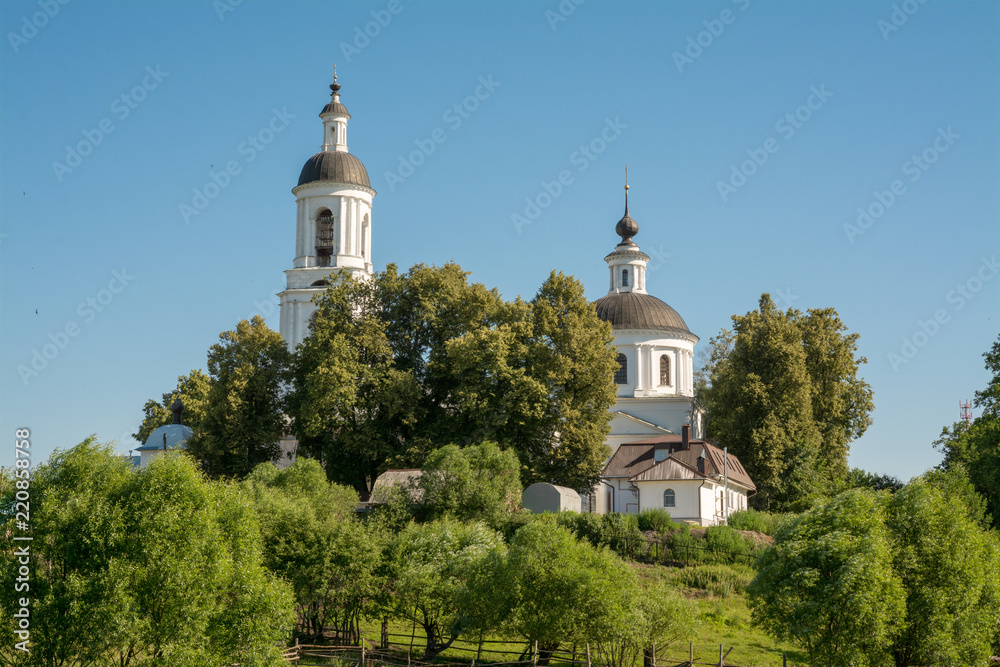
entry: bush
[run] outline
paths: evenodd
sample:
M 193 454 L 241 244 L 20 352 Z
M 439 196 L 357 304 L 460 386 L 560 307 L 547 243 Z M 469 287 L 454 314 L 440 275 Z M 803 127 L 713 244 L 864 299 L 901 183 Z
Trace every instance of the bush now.
M 643 510 L 638 516 L 638 526 L 641 531 L 655 531 L 662 534 L 671 530 L 677 526 L 673 521 L 671 516 L 668 511 L 662 508 L 651 509 Z
M 506 542 L 509 543 L 518 529 L 532 522 L 537 518 L 540 518 L 546 515 L 535 515 L 527 510 L 519 510 L 508 515 L 498 528 L 498 532 L 500 532 Z
M 748 566 L 717 564 L 701 565 L 680 569 L 677 573 L 677 580 L 685 586 L 698 589 L 705 590 L 714 595 L 725 597 L 737 592 L 742 592 L 754 577 L 754 570 Z
M 671 557 L 678 560 L 691 561 L 695 561 L 702 560 L 704 555 L 703 545 L 696 545 L 694 536 L 691 535 L 690 528 L 687 524 L 681 524 L 679 528 L 669 534 L 666 541 L 666 545 L 670 552 Z
M 607 546 L 624 558 L 633 558 L 638 554 L 643 552 L 645 548 L 645 539 L 638 526 L 637 516 L 617 513 L 610 513 L 602 517 L 602 530 L 601 543 Z
M 786 514 L 773 514 L 752 509 L 736 511 L 729 516 L 728 525 L 736 530 L 753 531 L 772 536 L 790 516 Z
M 749 555 L 753 549 L 753 545 L 731 526 L 711 526 L 706 529 L 706 545 L 709 550 L 717 554 L 725 556 L 736 554 Z
M 588 513 L 562 512 L 556 515 L 557 523 L 571 530 L 577 538 L 589 542 L 593 547 L 601 546 L 603 535 L 603 525 L 602 516 Z

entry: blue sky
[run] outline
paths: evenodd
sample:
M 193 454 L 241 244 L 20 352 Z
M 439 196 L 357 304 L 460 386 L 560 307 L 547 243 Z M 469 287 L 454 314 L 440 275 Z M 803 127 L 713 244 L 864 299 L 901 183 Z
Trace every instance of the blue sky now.
M 630 210 L 640 227 L 636 241 L 652 257 L 647 288 L 678 310 L 703 344 L 768 291 L 782 307 L 836 308 L 869 362 L 861 371 L 875 392 L 874 425 L 851 449 L 851 465 L 908 479 L 940 461 L 930 444 L 988 378 L 981 357 L 1000 333 L 1000 53 L 1000 4 L 989 2 L 600 2 L 426 2 L 120 1 L 7 0 L 0 5 L 0 120 L 0 433 L 8 434 L 0 464 L 12 464 L 14 428 L 31 428 L 35 463 L 93 433 L 129 451 L 144 401 L 172 389 L 178 376 L 205 365 L 206 349 L 241 319 L 261 312 L 277 330 L 276 294 L 294 255 L 294 187 L 302 165 L 321 145 L 321 111 L 336 63 L 350 120 L 348 147 L 364 162 L 377 192 L 371 220 L 375 267 L 457 261 L 480 282 L 529 299 L 553 268 L 575 275 L 595 300 L 606 290 L 605 256 L 615 245 L 614 225 L 622 214 L 623 167 L 630 166 Z

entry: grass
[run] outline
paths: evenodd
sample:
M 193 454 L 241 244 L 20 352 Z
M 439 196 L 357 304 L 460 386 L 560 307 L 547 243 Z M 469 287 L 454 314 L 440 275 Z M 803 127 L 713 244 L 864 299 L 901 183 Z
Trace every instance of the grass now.
M 751 614 L 743 589 L 753 576 L 753 568 L 741 565 L 704 564 L 683 568 L 654 565 L 634 565 L 640 578 L 646 580 L 663 580 L 691 601 L 698 620 L 697 638 L 693 644 L 695 659 L 712 664 L 718 661 L 720 643 L 724 646 L 723 652 L 733 647 L 726 660 L 727 664 L 743 667 L 776 667 L 782 665 L 782 652 L 787 655 L 789 665 L 807 665 L 805 653 L 792 644 L 777 642 L 751 622 Z M 413 634 L 413 660 L 419 660 L 423 653 L 424 636 L 420 628 L 406 622 L 392 621 L 389 628 L 392 644 L 407 649 Z M 525 647 L 525 642 L 490 643 L 475 662 L 516 661 Z M 477 657 L 477 637 L 461 638 L 438 658 L 437 662 L 470 662 Z M 657 657 L 660 664 L 675 664 L 687 659 L 688 644 L 674 646 Z M 375 641 L 380 637 L 381 625 L 376 621 L 363 626 L 362 635 Z M 552 659 L 552 667 L 566 667 L 569 662 Z M 583 661 L 584 647 L 578 647 Z M 327 664 L 303 662 L 302 665 Z M 503 651 L 504 655 L 491 652 Z

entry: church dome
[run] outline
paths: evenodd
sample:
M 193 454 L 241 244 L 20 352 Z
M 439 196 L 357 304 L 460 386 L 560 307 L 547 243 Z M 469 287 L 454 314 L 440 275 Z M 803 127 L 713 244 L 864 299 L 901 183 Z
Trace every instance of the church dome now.
M 175 423 L 158 427 L 150 435 L 143 446 L 136 448 L 136 451 L 164 450 L 184 449 L 185 443 L 193 437 L 193 432 L 191 428 L 185 425 Z
M 321 116 L 328 113 L 334 113 L 350 118 L 350 115 L 347 109 L 342 103 L 332 101 L 326 105 L 321 112 Z
M 661 300 L 648 294 L 633 292 L 621 292 L 600 298 L 594 303 L 598 316 L 603 320 L 611 323 L 614 330 L 627 330 L 631 329 L 691 333 L 681 316 L 670 306 Z
M 303 167 L 298 181 L 299 186 L 313 182 L 326 181 L 364 186 L 371 189 L 370 181 L 365 167 L 357 157 L 345 151 L 321 151 L 310 158 Z

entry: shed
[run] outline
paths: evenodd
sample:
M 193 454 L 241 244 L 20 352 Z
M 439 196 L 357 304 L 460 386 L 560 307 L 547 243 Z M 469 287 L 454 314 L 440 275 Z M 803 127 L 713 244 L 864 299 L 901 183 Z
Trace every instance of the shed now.
M 533 513 L 569 511 L 581 512 L 582 503 L 580 495 L 572 489 L 547 483 L 534 483 L 522 492 L 522 506 Z

